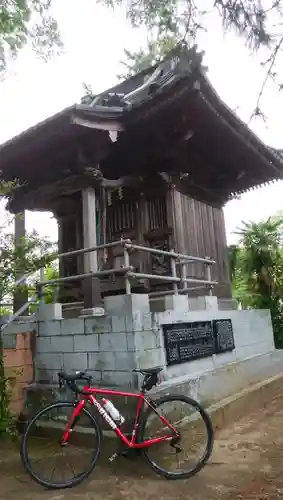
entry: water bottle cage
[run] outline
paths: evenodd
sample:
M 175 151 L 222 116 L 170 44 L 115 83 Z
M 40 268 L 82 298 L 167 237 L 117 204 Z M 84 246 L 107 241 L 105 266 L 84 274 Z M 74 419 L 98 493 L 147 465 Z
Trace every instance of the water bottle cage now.
M 66 382 L 60 375 L 59 377 L 59 390 L 65 390 L 66 386 Z

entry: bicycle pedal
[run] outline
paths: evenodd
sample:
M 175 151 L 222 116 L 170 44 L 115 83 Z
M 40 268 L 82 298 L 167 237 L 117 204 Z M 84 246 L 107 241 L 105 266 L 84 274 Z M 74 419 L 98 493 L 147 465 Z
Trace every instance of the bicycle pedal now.
M 115 453 L 109 457 L 108 461 L 112 463 L 119 455 L 118 453 Z

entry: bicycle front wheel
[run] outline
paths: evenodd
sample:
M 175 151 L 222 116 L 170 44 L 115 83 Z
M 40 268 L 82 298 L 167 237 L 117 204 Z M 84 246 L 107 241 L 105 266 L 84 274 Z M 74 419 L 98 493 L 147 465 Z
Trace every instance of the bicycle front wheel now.
M 169 424 L 178 432 L 179 438 L 171 441 L 170 440 L 149 446 L 143 452 L 146 459 L 155 472 L 169 479 L 182 479 L 190 477 L 200 471 L 210 457 L 213 447 L 213 429 L 211 420 L 209 416 L 199 403 L 188 397 L 181 395 L 168 395 L 160 398 L 154 401 L 154 410 L 149 407 L 145 414 L 141 425 L 139 441 L 140 442 L 159 437 L 172 434 L 168 426 L 160 419 L 160 415 L 164 417 Z
M 70 402 L 57 402 L 40 410 L 29 423 L 22 439 L 21 448 L 21 456 L 25 469 L 36 482 L 49 489 L 60 489 L 72 487 L 80 483 L 91 473 L 95 466 L 100 453 L 102 433 L 96 420 L 87 409 L 83 409 L 72 430 L 67 444 L 62 446 L 61 441 L 64 432 L 74 410 L 74 404 Z

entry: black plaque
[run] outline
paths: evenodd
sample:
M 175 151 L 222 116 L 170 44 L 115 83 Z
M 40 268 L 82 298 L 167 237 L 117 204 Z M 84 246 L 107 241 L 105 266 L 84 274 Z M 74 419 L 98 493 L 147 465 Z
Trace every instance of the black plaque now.
M 232 323 L 231 319 L 219 319 L 217 320 L 213 320 L 213 327 L 215 342 L 216 353 L 221 353 L 235 349 L 235 345 L 233 331 Z
M 208 357 L 215 353 L 215 341 L 212 323 L 211 321 L 197 321 L 199 322 L 181 323 L 177 323 L 169 325 L 163 325 L 163 331 L 167 362 L 167 365 L 179 364 L 205 357 Z

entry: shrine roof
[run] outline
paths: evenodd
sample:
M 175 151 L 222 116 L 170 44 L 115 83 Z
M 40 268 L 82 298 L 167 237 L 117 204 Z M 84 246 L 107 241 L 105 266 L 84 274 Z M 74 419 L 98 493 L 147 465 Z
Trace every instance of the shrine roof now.
M 104 174 L 110 178 L 116 178 L 122 175 L 142 174 L 150 159 L 152 167 L 170 173 L 174 164 L 174 174 L 184 186 L 195 186 L 197 191 L 210 192 L 211 199 L 219 197 L 222 204 L 231 197 L 263 184 L 281 179 L 283 175 L 283 159 L 281 153 L 265 145 L 235 113 L 220 98 L 210 82 L 202 65 L 202 54 L 198 53 L 195 46 L 190 50 L 177 46 L 162 62 L 107 90 L 86 103 L 73 105 L 18 135 L 0 146 L 0 168 L 5 178 L 10 179 L 16 177 L 27 183 L 48 182 L 78 171 L 78 159 L 82 152 L 88 163 L 99 164 Z M 115 139 L 111 138 L 110 131 L 116 135 Z

